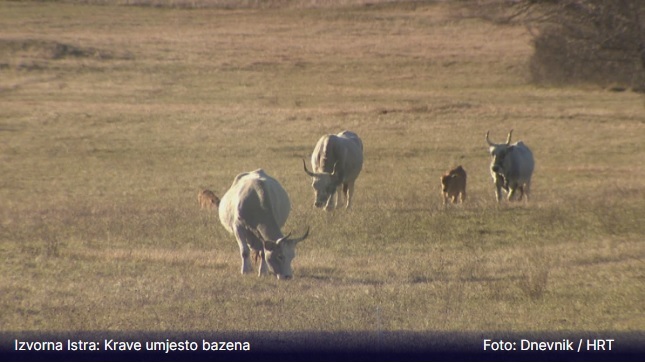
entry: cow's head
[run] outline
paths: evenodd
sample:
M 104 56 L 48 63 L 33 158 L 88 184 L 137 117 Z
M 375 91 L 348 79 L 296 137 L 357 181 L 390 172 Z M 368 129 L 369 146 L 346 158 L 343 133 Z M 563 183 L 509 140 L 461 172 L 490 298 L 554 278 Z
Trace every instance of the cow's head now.
M 320 208 L 326 206 L 329 200 L 334 194 L 339 186 L 342 182 L 342 175 L 337 169 L 337 163 L 335 164 L 331 173 L 324 172 L 318 173 L 310 172 L 307 168 L 305 160 L 303 158 L 303 165 L 306 173 L 313 178 L 312 185 L 315 195 L 315 199 L 314 206 Z
M 275 241 L 263 241 L 265 258 L 270 273 L 274 274 L 279 280 L 292 278 L 293 273 L 291 265 L 292 261 L 295 256 L 295 248 L 298 243 L 306 239 L 309 233 L 309 228 L 301 238 L 290 238 L 290 233 L 286 236 Z
M 489 131 L 487 131 L 486 136 L 486 140 L 489 146 L 489 152 L 492 158 L 491 165 L 491 169 L 495 174 L 503 175 L 504 169 L 504 161 L 509 152 L 513 151 L 513 146 L 510 145 L 513 130 L 511 129 L 508 134 L 506 143 L 501 144 L 497 144 L 493 143 L 489 140 Z

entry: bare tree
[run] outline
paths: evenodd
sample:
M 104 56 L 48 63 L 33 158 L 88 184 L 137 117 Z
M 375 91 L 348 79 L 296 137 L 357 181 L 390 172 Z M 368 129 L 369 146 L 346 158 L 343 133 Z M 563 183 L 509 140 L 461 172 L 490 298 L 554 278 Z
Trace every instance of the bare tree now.
M 505 22 L 524 22 L 534 36 L 534 45 L 535 51 L 530 62 L 532 80 L 537 83 L 556 84 L 578 82 L 591 82 L 606 86 L 645 91 L 645 11 L 645 1 L 641 0 L 503 0 L 495 5 L 503 10 L 495 14 L 496 21 Z

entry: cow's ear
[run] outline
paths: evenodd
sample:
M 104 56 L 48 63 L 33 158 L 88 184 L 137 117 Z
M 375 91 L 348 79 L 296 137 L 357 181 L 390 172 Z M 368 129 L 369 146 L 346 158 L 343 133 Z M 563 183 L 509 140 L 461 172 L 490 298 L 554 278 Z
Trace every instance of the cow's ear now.
M 277 247 L 277 243 L 272 241 L 265 241 L 263 240 L 264 249 L 270 251 L 274 251 Z

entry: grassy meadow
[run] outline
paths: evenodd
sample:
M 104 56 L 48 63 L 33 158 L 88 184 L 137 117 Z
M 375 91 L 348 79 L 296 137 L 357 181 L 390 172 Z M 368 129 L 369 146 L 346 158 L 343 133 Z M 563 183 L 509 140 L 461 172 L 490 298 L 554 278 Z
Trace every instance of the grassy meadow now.
M 527 82 L 532 37 L 523 25 L 497 25 L 469 15 L 462 2 L 387 3 L 323 2 L 324 6 L 278 2 L 281 6 L 208 6 L 208 1 L 187 2 L 182 6 L 115 6 L 98 1 L 54 2 L 0 1 L 0 330 L 181 330 L 237 331 L 346 330 L 476 331 L 601 330 L 636 331 L 645 329 L 645 99 L 633 92 L 610 92 L 587 84 L 547 89 Z M 276 177 L 290 194 L 293 209 L 284 231 L 300 234 L 310 226 L 310 237 L 298 246 L 293 280 L 284 282 L 271 277 L 241 276 L 238 245 L 220 224 L 216 213 L 200 210 L 196 195 L 204 187 L 222 196 L 238 173 L 259 168 Z M 357 182 L 353 210 L 328 213 L 313 208 L 313 191 L 300 159 L 309 158 L 318 137 L 346 129 L 359 133 L 365 145 L 365 165 Z M 510 129 L 534 151 L 536 163 L 530 202 L 496 204 L 484 134 L 490 129 L 491 139 L 501 143 Z M 468 195 L 465 204 L 443 208 L 438 177 L 460 163 L 468 173 Z

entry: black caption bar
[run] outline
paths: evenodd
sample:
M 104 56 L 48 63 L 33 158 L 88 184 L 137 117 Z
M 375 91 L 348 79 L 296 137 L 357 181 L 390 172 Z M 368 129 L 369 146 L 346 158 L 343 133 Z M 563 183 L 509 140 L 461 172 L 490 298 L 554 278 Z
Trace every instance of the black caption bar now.
M 635 332 L 529 332 L 523 333 L 477 332 L 454 333 L 432 332 L 197 332 L 62 332 L 52 333 L 30 332 L 5 332 L 0 334 L 0 361 L 232 361 L 478 361 L 642 361 L 645 356 L 645 331 Z

